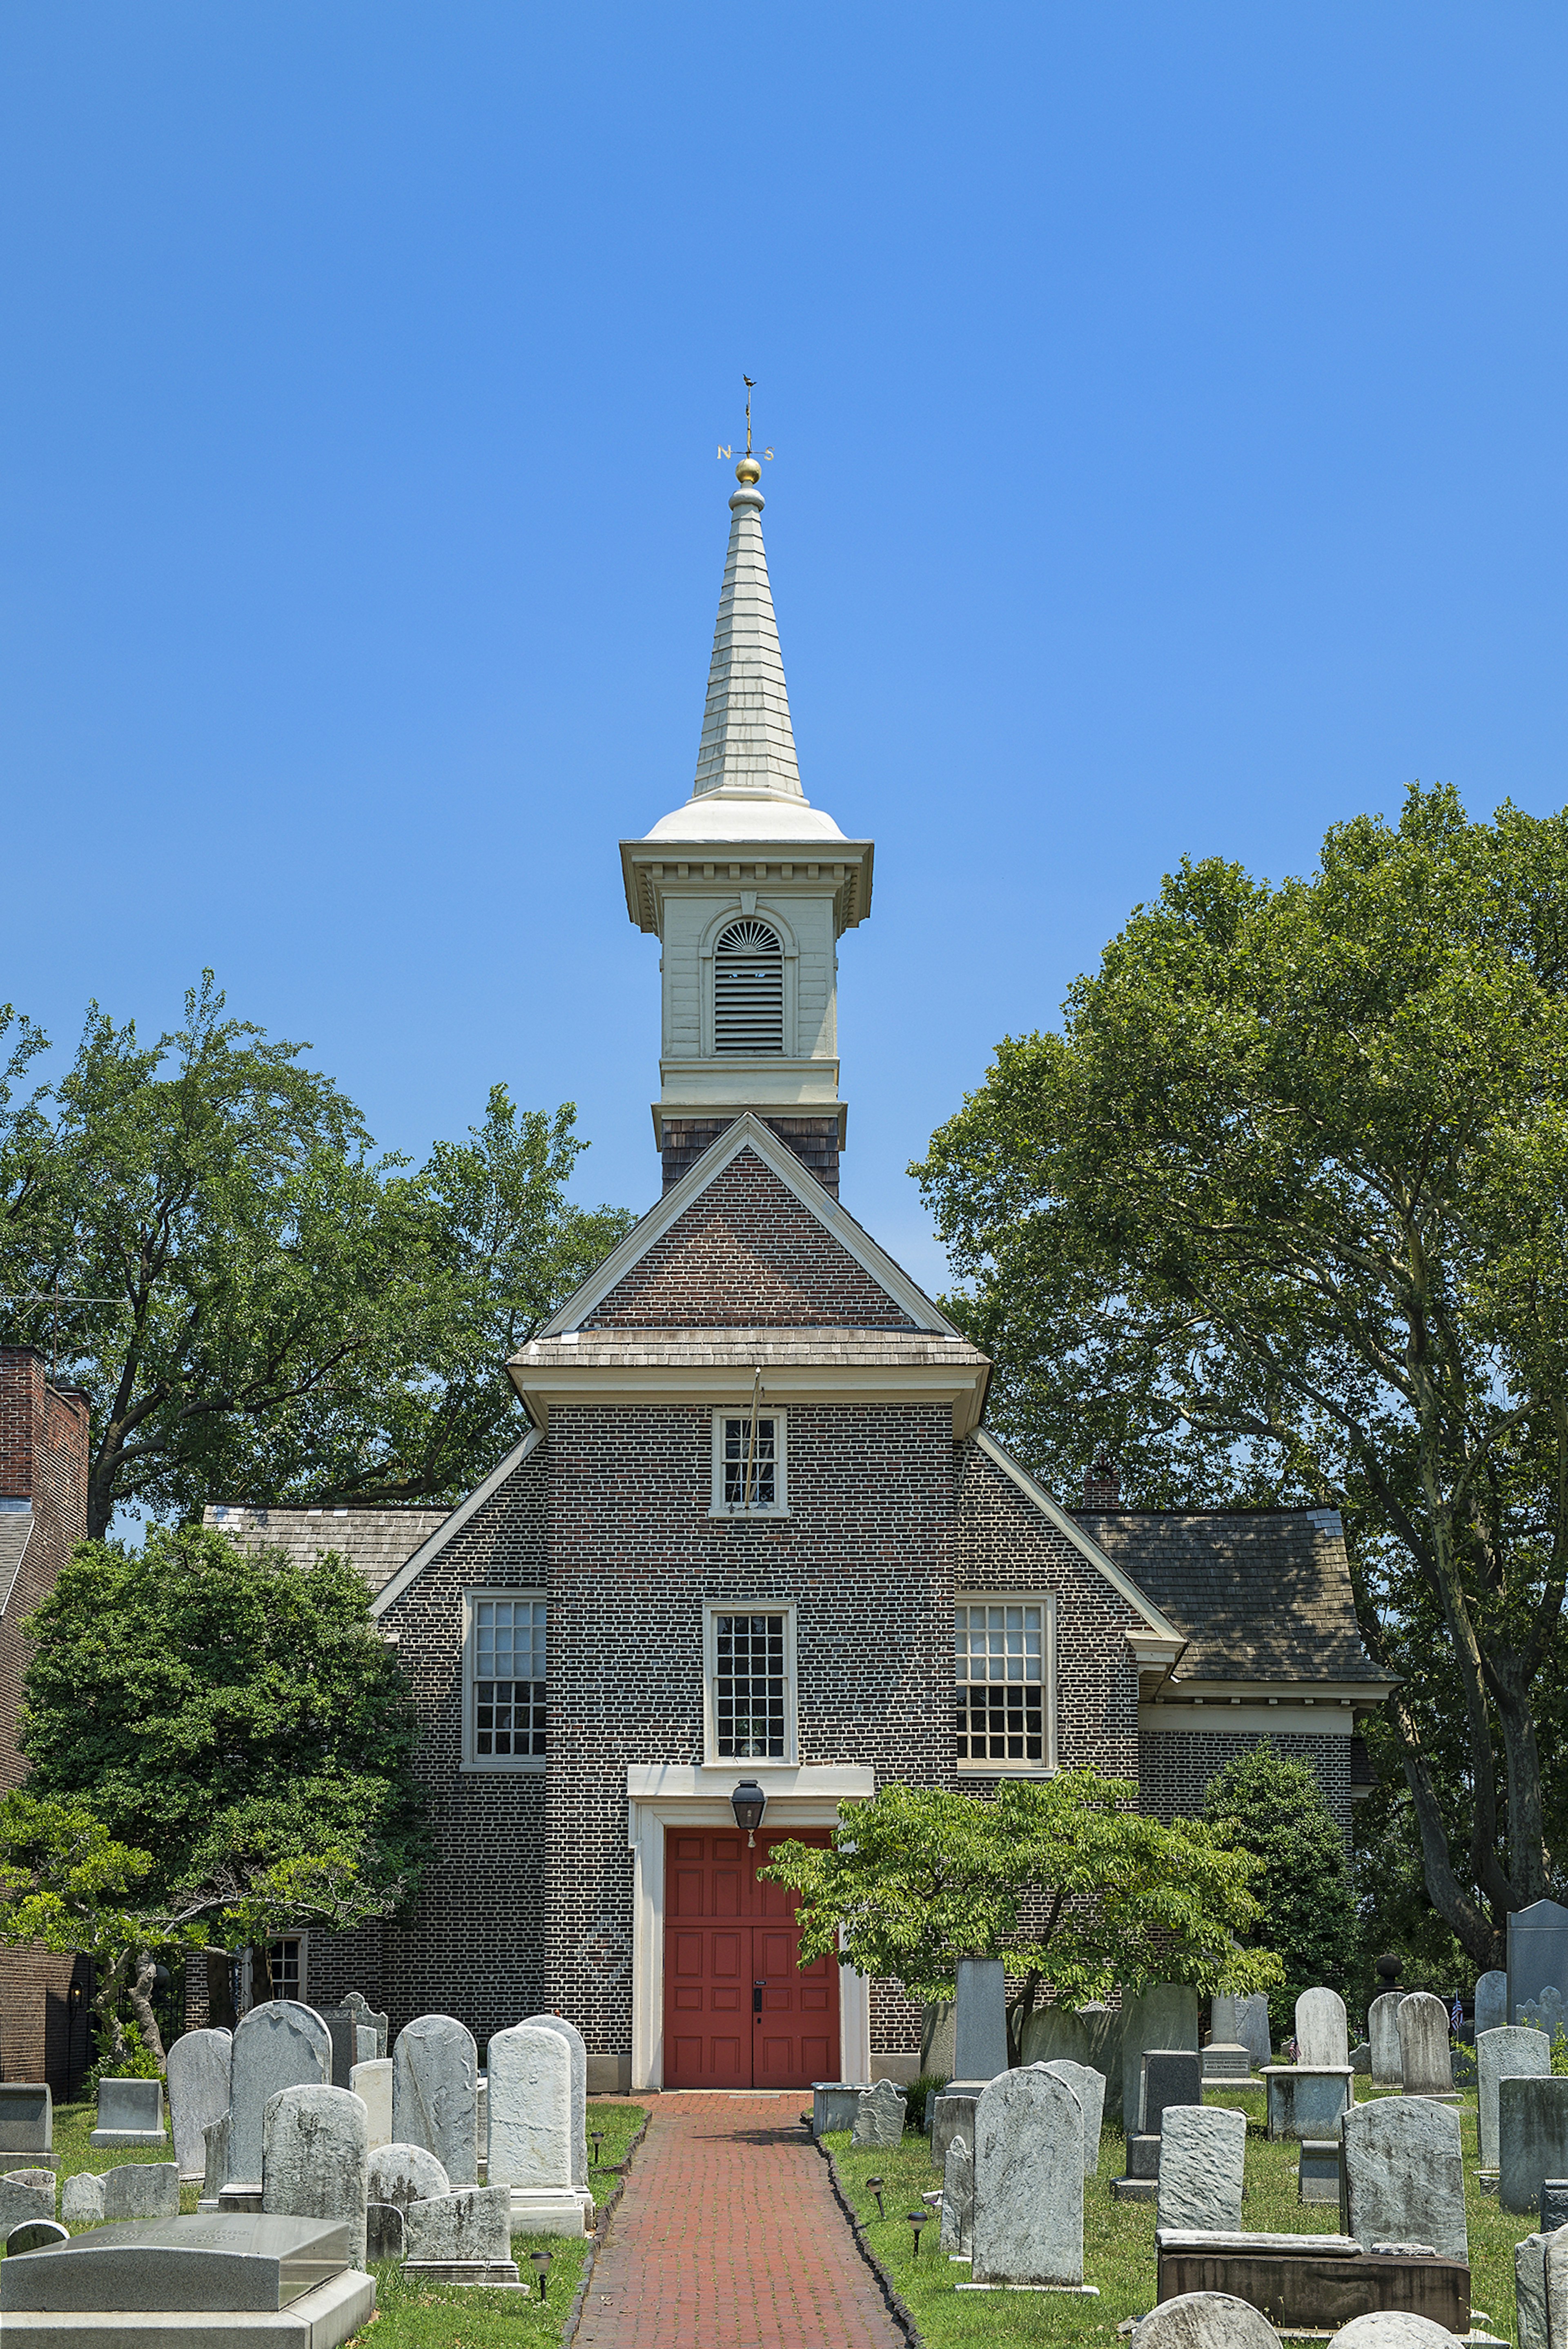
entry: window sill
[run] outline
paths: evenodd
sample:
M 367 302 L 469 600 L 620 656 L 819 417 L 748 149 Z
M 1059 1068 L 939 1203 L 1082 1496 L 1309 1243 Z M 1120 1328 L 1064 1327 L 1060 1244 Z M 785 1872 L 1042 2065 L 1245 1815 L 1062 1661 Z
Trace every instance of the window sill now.
M 787 1506 L 745 1508 L 739 1506 L 718 1506 L 710 1508 L 708 1515 L 711 1521 L 741 1522 L 775 1521 L 788 1518 L 792 1514 Z
M 542 1775 L 545 1774 L 549 1765 L 549 1756 L 529 1756 L 525 1757 L 485 1757 L 465 1758 L 460 1765 L 462 1772 L 475 1775 Z
M 997 1762 L 984 1763 L 959 1762 L 954 1765 L 960 1778 L 1048 1778 L 1059 1774 L 1059 1765 L 1047 1763 Z
M 738 1778 L 765 1776 L 770 1773 L 796 1772 L 801 1766 L 798 1756 L 761 1759 L 738 1759 L 706 1754 L 701 1766 L 709 1770 L 736 1774 Z

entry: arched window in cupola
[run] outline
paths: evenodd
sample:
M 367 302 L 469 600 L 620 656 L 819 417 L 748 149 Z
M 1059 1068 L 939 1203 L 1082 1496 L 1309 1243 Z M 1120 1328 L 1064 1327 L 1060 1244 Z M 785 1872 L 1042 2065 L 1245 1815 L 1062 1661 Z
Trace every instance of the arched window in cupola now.
M 714 1043 L 717 1053 L 779 1054 L 784 1051 L 784 963 L 781 941 L 772 927 L 760 920 L 746 918 L 730 924 L 720 936 L 714 952 Z

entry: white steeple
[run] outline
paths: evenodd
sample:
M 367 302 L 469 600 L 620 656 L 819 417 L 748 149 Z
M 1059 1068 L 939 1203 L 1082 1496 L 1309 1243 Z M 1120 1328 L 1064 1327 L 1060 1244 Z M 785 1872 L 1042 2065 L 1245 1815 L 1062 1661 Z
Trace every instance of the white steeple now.
M 713 792 L 803 800 L 780 646 L 761 527 L 764 499 L 754 483 L 755 460 L 740 466 L 741 484 L 729 500 L 732 519 L 715 631 L 693 799 Z

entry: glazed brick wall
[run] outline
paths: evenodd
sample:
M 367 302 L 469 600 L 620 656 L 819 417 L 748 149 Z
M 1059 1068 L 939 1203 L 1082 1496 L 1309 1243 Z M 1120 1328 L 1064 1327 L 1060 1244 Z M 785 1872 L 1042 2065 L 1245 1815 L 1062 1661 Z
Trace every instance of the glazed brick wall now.
M 836 1115 L 824 1118 L 768 1116 L 762 1121 L 789 1146 L 801 1162 L 835 1198 L 839 1195 L 839 1123 Z M 667 1119 L 663 1121 L 662 1172 L 664 1191 L 668 1192 L 734 1121 L 732 1117 Z
M 1272 1743 L 1287 1757 L 1306 1762 L 1317 1775 L 1332 1815 L 1348 1838 L 1351 1820 L 1351 1740 L 1345 1736 L 1291 1733 L 1178 1732 L 1151 1733 L 1141 1740 L 1142 1808 L 1168 1825 L 1174 1816 L 1201 1816 L 1208 1784 L 1226 1764 L 1262 1744 Z
M 630 2046 L 632 1861 L 627 1847 L 626 1765 L 703 1761 L 703 1600 L 794 1600 L 801 1761 L 873 1764 L 881 1781 L 951 1784 L 950 1637 L 952 1452 L 950 1409 L 917 1406 L 795 1406 L 789 1416 L 789 1517 L 749 1522 L 711 1518 L 711 1415 L 701 1408 L 562 1408 L 551 1417 L 550 1539 L 556 1640 L 551 1706 L 553 1756 L 547 1788 L 546 2003 L 573 2016 L 595 2054 L 621 2054 Z
M 752 1149 L 742 1150 L 581 1325 L 586 1329 L 742 1326 L 915 1328 L 909 1317 L 801 1204 Z

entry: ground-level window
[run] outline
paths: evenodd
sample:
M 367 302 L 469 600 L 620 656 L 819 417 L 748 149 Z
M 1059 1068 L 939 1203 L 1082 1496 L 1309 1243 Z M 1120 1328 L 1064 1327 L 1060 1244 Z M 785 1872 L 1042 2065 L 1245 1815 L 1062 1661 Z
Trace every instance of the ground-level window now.
M 715 1412 L 713 1418 L 713 1475 L 711 1514 L 726 1516 L 776 1516 L 787 1513 L 787 1468 L 785 1413 L 781 1410 L 746 1405 Z
M 268 1943 L 268 1966 L 271 1981 L 272 1996 L 275 1999 L 300 2000 L 303 1994 L 302 1938 L 286 1937 Z
M 960 1769 L 996 1774 L 1041 1773 L 1055 1768 L 1054 1705 L 1054 1599 L 1047 1594 L 960 1597 L 954 1607 L 957 1759 Z
M 792 1764 L 797 1758 L 794 1605 L 752 1602 L 711 1603 L 706 1608 L 706 1687 L 707 1750 L 710 1762 L 757 1762 Z
M 543 1768 L 547 1752 L 546 1707 L 547 1601 L 543 1595 L 466 1593 L 464 1766 L 485 1769 Z

